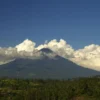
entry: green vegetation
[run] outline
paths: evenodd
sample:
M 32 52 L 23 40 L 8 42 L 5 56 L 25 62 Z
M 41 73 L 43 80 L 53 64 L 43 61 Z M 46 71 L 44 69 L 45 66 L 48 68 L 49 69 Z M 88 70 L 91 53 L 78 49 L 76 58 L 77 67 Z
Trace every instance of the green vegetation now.
M 92 78 L 84 78 L 64 80 L 45 80 L 37 79 L 39 80 L 27 79 L 14 79 L 4 78 L 0 79 L 0 100 L 100 100 L 100 78 L 94 77 Z

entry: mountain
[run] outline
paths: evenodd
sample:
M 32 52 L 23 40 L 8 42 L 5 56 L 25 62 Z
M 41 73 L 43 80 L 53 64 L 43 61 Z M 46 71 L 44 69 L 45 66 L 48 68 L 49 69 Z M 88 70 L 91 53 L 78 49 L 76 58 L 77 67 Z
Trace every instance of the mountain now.
M 18 58 L 13 61 L 3 65 L 0 65 L 0 77 L 4 77 L 4 76 L 8 77 L 25 78 L 40 78 L 44 79 L 48 78 L 55 79 L 65 79 L 69 78 L 84 77 L 99 75 L 100 75 L 100 72 L 95 71 L 90 69 L 84 68 L 75 64 L 72 62 L 58 55 L 49 49 L 48 48 L 44 48 L 39 51 L 39 53 L 40 51 L 43 57 L 40 59 L 34 59 L 22 58 Z
M 44 53 L 55 53 L 53 51 L 47 48 L 42 48 L 44 49 L 38 50 Z

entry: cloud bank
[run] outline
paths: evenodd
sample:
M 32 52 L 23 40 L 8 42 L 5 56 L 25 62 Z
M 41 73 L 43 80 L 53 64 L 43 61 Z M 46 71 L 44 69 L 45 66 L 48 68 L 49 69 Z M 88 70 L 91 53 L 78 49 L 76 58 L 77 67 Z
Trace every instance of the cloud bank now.
M 86 46 L 82 49 L 76 50 L 74 53 L 74 58 L 71 58 L 72 61 L 82 66 L 93 69 L 98 70 L 100 70 L 100 46 L 98 45 L 92 44 L 88 46 Z
M 61 39 L 58 41 L 55 39 L 52 40 L 48 42 L 47 41 L 43 44 L 40 45 L 36 47 L 36 43 L 28 39 L 25 40 L 21 43 L 15 46 L 16 47 L 12 47 L 4 48 L 0 47 L 0 64 L 3 64 L 13 60 L 20 57 L 20 58 L 24 58 L 39 59 L 44 56 L 43 55 L 42 51 L 41 53 L 40 50 L 44 48 L 48 48 L 55 52 L 57 54 L 61 56 L 74 62 L 75 63 L 84 67 L 96 70 L 99 70 L 100 72 L 100 46 L 98 45 L 92 44 L 88 46 L 86 46 L 82 49 L 76 50 L 74 50 L 72 46 L 68 44 L 65 40 Z M 56 55 L 54 54 L 49 54 L 50 57 L 54 57 Z

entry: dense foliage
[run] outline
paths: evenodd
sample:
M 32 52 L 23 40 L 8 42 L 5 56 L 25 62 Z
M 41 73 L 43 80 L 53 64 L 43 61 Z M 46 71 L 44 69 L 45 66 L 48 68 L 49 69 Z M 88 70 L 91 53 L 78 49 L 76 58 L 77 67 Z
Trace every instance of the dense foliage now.
M 99 77 L 96 77 L 92 78 L 83 78 L 67 80 L 45 80 L 37 79 L 39 80 L 25 79 L 14 79 L 4 78 L 0 79 L 0 100 L 100 100 L 100 81 Z

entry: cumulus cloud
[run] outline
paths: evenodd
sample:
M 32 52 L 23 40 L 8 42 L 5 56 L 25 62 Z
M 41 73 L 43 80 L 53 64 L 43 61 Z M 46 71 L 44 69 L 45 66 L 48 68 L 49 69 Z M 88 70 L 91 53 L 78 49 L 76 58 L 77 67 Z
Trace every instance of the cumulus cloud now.
M 74 49 L 68 44 L 67 43 L 65 40 L 61 39 L 59 40 L 61 41 L 57 41 L 56 39 L 52 40 L 49 42 L 44 43 L 46 44 L 40 45 L 35 49 L 41 50 L 40 49 L 44 48 L 48 48 L 55 52 L 59 55 L 63 57 L 67 57 L 67 58 L 72 56 L 74 52 Z
M 23 51 L 29 52 L 33 52 L 35 48 L 36 43 L 31 41 L 32 40 L 26 39 L 25 41 L 20 44 L 16 46 L 18 52 Z
M 100 58 L 88 59 L 81 59 L 75 58 L 71 58 L 70 60 L 77 64 L 86 68 L 92 69 L 95 70 L 100 71 Z
M 96 58 L 100 58 L 100 46 L 98 45 L 91 44 L 93 45 L 86 46 L 82 49 L 80 49 L 74 52 L 75 59 L 76 58 L 87 59 Z
M 20 44 L 15 46 L 16 47 L 12 47 L 4 48 L 0 47 L 0 64 L 8 63 L 9 62 L 17 58 L 26 58 L 35 59 L 39 59 L 43 57 L 44 53 L 43 54 L 40 50 L 44 48 L 48 48 L 52 50 L 54 53 L 49 54 L 45 54 L 45 55 L 50 57 L 51 58 L 55 57 L 56 55 L 56 54 L 61 56 L 74 62 L 75 63 L 84 67 L 96 70 L 99 70 L 100 72 L 100 46 L 98 45 L 92 44 L 88 46 L 86 46 L 82 49 L 76 50 L 73 49 L 71 45 L 68 44 L 65 40 L 61 39 L 58 41 L 55 39 L 52 40 L 48 42 L 46 39 L 45 43 L 40 45 L 36 47 L 36 43 L 30 40 L 27 39 L 21 43 Z
M 4 48 L 0 47 L 0 64 L 4 64 L 9 62 L 17 58 L 28 58 L 35 59 L 40 58 L 40 54 L 35 48 L 35 42 L 33 42 L 30 40 L 27 39 L 18 45 L 14 47 L 12 47 Z
M 74 53 L 74 58 L 71 58 L 72 61 L 82 66 L 97 70 L 100 70 L 100 46 L 99 45 L 91 44 L 92 45 L 86 46 L 82 49 L 76 50 Z
M 14 60 L 15 54 L 17 55 L 16 52 L 17 52 L 15 48 L 10 47 L 8 48 L 0 48 L 0 65 L 3 64 L 7 63 L 13 60 Z

